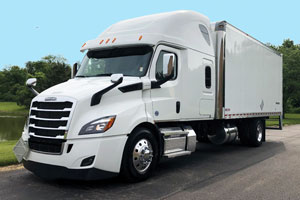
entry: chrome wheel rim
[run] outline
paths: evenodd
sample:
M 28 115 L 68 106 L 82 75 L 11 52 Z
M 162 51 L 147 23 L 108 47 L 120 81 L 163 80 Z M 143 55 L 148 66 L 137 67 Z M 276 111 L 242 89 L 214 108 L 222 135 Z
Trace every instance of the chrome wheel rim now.
M 153 151 L 151 143 L 146 139 L 140 139 L 136 144 L 133 150 L 133 158 L 132 156 L 133 161 L 133 165 L 137 172 L 141 174 L 145 173 L 150 166 L 152 162 L 153 155 Z
M 258 142 L 261 142 L 263 134 L 263 130 L 261 125 L 260 122 L 257 126 L 257 138 Z

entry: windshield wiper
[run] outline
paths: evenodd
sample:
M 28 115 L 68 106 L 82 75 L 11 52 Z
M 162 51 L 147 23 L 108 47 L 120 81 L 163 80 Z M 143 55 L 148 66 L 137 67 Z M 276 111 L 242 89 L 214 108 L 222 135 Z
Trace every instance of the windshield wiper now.
M 77 77 L 88 77 L 83 75 L 77 75 L 79 76 L 74 76 Z

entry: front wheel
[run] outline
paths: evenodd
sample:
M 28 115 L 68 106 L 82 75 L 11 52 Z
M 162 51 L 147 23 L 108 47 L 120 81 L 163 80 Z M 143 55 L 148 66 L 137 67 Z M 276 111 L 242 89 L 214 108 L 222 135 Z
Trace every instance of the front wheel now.
M 154 169 L 157 163 L 158 159 L 158 145 L 156 139 L 149 129 L 142 128 L 138 128 L 133 131 L 130 135 L 124 150 L 122 163 L 121 174 L 128 180 L 132 182 L 136 182 L 141 181 L 146 179 L 150 176 Z

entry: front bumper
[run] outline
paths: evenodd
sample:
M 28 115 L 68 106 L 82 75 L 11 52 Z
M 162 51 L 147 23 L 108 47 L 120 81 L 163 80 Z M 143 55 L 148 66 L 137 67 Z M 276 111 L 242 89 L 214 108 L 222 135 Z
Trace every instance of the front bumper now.
M 26 169 L 32 172 L 39 177 L 49 180 L 63 179 L 82 180 L 94 180 L 105 179 L 114 177 L 118 175 L 118 173 L 115 173 L 97 169 L 96 168 L 82 169 L 69 169 L 65 167 L 59 166 L 40 163 L 31 161 L 27 161 L 23 160 L 23 164 Z
M 62 152 L 58 155 L 39 152 L 29 149 L 29 151 L 23 159 L 25 168 L 31 171 L 41 177 L 57 179 L 57 178 L 72 179 L 79 179 L 86 180 L 107 178 L 107 174 L 111 175 L 119 173 L 125 144 L 127 140 L 127 135 L 119 135 L 119 136 L 78 139 L 67 140 L 63 145 Z M 82 165 L 82 161 L 90 157 L 94 157 L 93 162 L 87 165 Z M 73 148 L 69 148 L 71 144 Z M 108 173 L 102 173 L 107 171 Z

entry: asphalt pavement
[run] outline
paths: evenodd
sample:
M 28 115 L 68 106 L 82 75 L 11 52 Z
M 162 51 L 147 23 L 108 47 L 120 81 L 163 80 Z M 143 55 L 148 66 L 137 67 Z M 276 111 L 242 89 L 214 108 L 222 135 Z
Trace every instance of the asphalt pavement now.
M 119 178 L 100 181 L 87 182 L 69 181 L 60 181 L 48 182 L 40 179 L 24 169 L 4 172 L 0 172 L 0 200 L 13 199 L 32 200 L 37 199 L 42 200 L 53 199 L 57 200 L 62 199 L 176 199 L 202 199 L 206 200 L 215 199 L 221 200 L 232 199 L 268 199 L 272 200 L 283 199 L 300 199 L 300 125 L 285 127 L 283 131 L 275 130 L 267 130 L 267 141 L 259 148 L 244 147 L 237 142 L 229 145 L 216 146 L 211 144 L 197 143 L 197 151 L 190 156 L 180 157 L 162 161 L 157 168 L 152 178 L 140 183 L 130 184 L 125 182 Z

